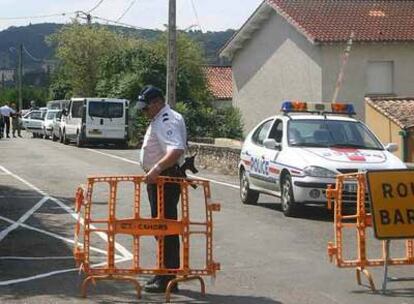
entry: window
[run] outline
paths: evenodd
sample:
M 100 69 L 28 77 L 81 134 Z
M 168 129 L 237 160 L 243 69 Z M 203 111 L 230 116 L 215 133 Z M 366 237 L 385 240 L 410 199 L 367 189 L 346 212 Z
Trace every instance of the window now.
M 279 143 L 281 142 L 283 133 L 283 121 L 278 119 L 274 124 L 269 134 L 269 138 L 271 139 L 275 139 L 276 142 Z
M 257 128 L 252 137 L 252 141 L 256 144 L 261 145 L 263 145 L 264 140 L 265 140 L 269 130 L 273 121 L 274 120 L 269 120 L 265 122 L 262 125 Z
M 35 111 L 37 112 L 32 112 L 29 114 L 29 118 L 32 119 L 39 120 L 43 120 L 42 113 L 39 111 Z
M 289 122 L 288 129 L 288 140 L 290 146 L 312 147 L 345 147 L 367 149 L 383 150 L 382 144 L 380 143 L 366 126 L 359 122 L 338 120 L 293 120 Z M 296 138 L 300 135 L 300 140 Z
M 368 61 L 367 80 L 367 94 L 380 95 L 390 95 L 394 93 L 393 83 L 393 79 L 394 75 L 393 74 L 394 66 L 393 61 Z
M 73 101 L 72 106 L 72 118 L 82 118 L 83 106 L 83 101 Z
M 47 112 L 47 119 L 50 120 L 54 119 L 56 115 L 57 112 Z
M 89 116 L 95 117 L 108 118 L 122 118 L 123 116 L 123 112 L 124 108 L 123 103 L 117 102 L 118 103 L 110 102 L 104 102 L 101 101 L 97 102 L 89 102 Z

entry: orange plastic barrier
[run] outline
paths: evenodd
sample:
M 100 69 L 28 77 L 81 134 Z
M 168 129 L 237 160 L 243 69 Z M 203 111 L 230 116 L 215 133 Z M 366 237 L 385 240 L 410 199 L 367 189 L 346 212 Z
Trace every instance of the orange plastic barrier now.
M 177 277 L 168 284 L 166 291 L 166 301 L 170 302 L 170 289 L 178 282 L 193 280 L 199 280 L 201 285 L 201 293 L 205 295 L 205 285 L 202 276 L 214 276 L 221 266 L 213 260 L 213 226 L 212 211 L 220 211 L 220 204 L 211 202 L 211 195 L 209 182 L 204 180 L 161 177 L 157 181 L 158 193 L 158 217 L 153 219 L 140 217 L 141 193 L 141 186 L 143 182 L 143 176 L 103 176 L 101 177 L 89 177 L 86 190 L 80 187 L 76 191 L 76 211 L 79 215 L 75 230 L 75 239 L 74 256 L 77 264 L 86 275 L 81 287 L 82 296 L 86 297 L 87 284 L 92 281 L 108 279 L 129 281 L 134 284 L 139 298 L 141 297 L 141 286 L 134 276 L 151 274 L 164 275 L 177 275 Z M 176 183 L 180 185 L 181 191 L 181 218 L 177 220 L 165 219 L 164 212 L 163 187 L 164 183 Z M 116 214 L 116 206 L 118 185 L 129 181 L 134 186 L 133 213 L 133 218 L 118 218 Z M 181 265 L 179 269 L 165 269 L 163 248 L 164 238 L 168 235 L 181 235 Z M 115 253 L 115 238 L 117 234 L 130 235 L 133 239 L 132 249 L 133 261 L 131 268 L 120 268 L 116 266 Z M 108 183 L 110 192 L 108 203 L 109 217 L 104 219 L 100 218 L 94 218 L 91 209 L 93 204 L 92 197 L 94 186 L 101 183 Z M 96 232 L 106 233 L 108 242 L 107 247 L 107 259 L 104 267 L 94 267 L 91 263 L 91 234 Z M 153 268 L 147 268 L 141 267 L 140 258 L 140 240 L 141 236 L 154 236 L 157 243 L 157 265 Z M 201 187 L 204 194 L 205 220 L 196 222 L 190 220 L 189 207 L 189 186 Z M 205 235 L 205 267 L 200 269 L 190 269 L 190 236 L 195 234 Z M 83 246 L 80 245 L 80 238 L 83 238 Z M 83 208 L 83 220 L 80 215 Z M 95 228 L 94 224 L 99 225 L 99 229 Z
M 366 210 L 367 196 L 367 188 L 366 177 L 364 173 L 357 173 L 353 174 L 337 175 L 335 188 L 329 187 L 326 193 L 328 201 L 328 208 L 332 209 L 332 200 L 334 200 L 334 223 L 335 241 L 328 243 L 328 252 L 331 262 L 334 262 L 339 268 L 352 267 L 356 267 L 356 273 L 357 283 L 361 286 L 361 272 L 368 278 L 371 289 L 375 291 L 375 285 L 371 274 L 366 268 L 372 266 L 384 266 L 387 259 L 387 265 L 410 265 L 414 264 L 414 239 L 406 240 L 405 245 L 405 257 L 396 258 L 386 257 L 386 241 L 382 241 L 382 257 L 369 259 L 367 253 L 367 230 L 372 228 L 372 215 Z M 345 228 L 357 230 L 357 259 L 344 259 L 344 252 L 343 231 Z M 343 195 L 345 183 L 356 183 L 357 187 L 356 214 L 344 214 L 344 206 Z

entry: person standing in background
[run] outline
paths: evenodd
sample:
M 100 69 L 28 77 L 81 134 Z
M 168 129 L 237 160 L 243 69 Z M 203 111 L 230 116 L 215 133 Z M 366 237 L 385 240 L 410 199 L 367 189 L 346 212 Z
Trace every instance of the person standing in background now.
M 16 129 L 18 137 L 22 137 L 21 134 L 21 120 L 20 122 L 21 116 L 21 112 L 16 107 L 15 103 L 12 103 L 11 107 L 15 112 L 12 116 L 12 134 L 15 139 L 16 135 Z
M 6 137 L 9 138 L 10 138 L 10 116 L 16 112 L 11 108 L 9 106 L 7 102 L 4 106 L 0 107 L 0 113 L 3 117 L 4 123 L 4 128 L 6 133 Z

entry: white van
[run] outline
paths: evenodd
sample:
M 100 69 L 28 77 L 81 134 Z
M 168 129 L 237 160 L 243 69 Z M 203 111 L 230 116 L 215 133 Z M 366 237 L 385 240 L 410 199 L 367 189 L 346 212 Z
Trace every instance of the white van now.
M 114 143 L 123 146 L 127 146 L 128 138 L 128 101 L 124 99 L 98 98 L 72 98 L 69 103 L 67 109 L 63 110 L 62 114 L 62 129 L 63 143 L 68 145 L 71 141 L 75 141 L 78 147 L 89 143 L 93 144 L 108 143 Z

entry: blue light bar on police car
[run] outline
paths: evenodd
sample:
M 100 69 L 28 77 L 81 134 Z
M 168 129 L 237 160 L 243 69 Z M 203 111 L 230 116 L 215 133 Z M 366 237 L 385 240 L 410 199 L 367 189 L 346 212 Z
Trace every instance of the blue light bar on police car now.
M 354 107 L 352 104 L 342 103 L 311 103 L 296 101 L 284 101 L 282 104 L 281 111 L 285 113 L 301 112 L 316 113 L 328 113 L 341 114 L 354 115 L 355 113 Z
M 294 101 L 284 101 L 282 104 L 281 111 L 286 113 L 291 112 L 307 112 L 307 104 L 306 102 Z

